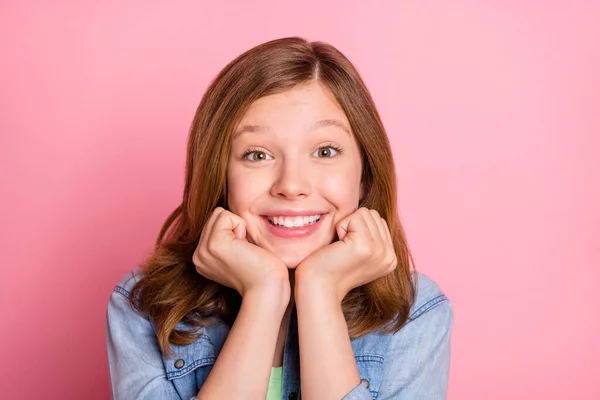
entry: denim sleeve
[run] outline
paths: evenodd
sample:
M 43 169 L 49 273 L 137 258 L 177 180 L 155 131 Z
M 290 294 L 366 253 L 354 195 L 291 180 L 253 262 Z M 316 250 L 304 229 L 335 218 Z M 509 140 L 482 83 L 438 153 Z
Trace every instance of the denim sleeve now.
M 357 386 L 349 393 L 345 396 L 344 396 L 342 400 L 372 400 L 372 397 L 370 392 L 365 385 L 362 382 Z
M 441 400 L 446 398 L 450 357 L 450 334 L 453 323 L 453 309 L 447 299 L 427 309 L 424 305 L 426 310 L 413 320 L 408 322 L 402 329 L 394 334 L 386 353 L 381 386 L 377 396 L 377 400 Z M 362 382 L 341 400 L 372 400 L 371 393 Z
M 450 302 L 446 299 L 426 311 L 407 323 L 404 327 L 394 334 L 389 346 L 384 363 L 384 374 L 377 400 L 441 400 L 446 399 L 449 372 L 450 356 L 450 336 L 453 323 L 453 311 Z
M 107 312 L 107 344 L 112 396 L 114 400 L 141 400 L 148 399 L 181 400 L 172 383 L 167 380 L 161 354 L 155 334 L 149 320 L 132 309 L 128 300 L 129 292 L 118 285 L 110 297 Z

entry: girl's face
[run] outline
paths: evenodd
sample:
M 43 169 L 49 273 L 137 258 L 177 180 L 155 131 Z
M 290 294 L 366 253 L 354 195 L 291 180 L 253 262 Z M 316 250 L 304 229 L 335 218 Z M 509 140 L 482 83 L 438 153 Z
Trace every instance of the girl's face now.
M 360 149 L 352 134 L 348 120 L 332 94 L 317 82 L 302 85 L 285 92 L 260 98 L 251 105 L 235 131 L 227 169 L 228 204 L 229 210 L 243 218 L 247 224 L 247 239 L 279 257 L 290 268 L 294 268 L 311 253 L 331 243 L 335 236 L 335 226 L 342 219 L 355 211 L 361 197 L 361 175 L 362 167 Z

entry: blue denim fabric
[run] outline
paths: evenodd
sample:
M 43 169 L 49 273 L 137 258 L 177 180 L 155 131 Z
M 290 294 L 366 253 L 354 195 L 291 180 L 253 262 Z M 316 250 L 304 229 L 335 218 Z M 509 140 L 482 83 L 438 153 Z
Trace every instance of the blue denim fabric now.
M 390 400 L 394 399 L 419 400 L 437 400 L 446 398 L 450 357 L 450 335 L 453 323 L 453 311 L 448 299 L 434 282 L 423 274 L 418 274 L 417 296 L 411 311 L 411 317 L 399 331 L 393 334 L 370 333 L 352 341 L 352 346 L 362 382 L 341 400 Z M 129 291 L 137 277 L 134 272 L 124 277 L 114 290 L 109 301 L 107 315 L 107 342 L 112 394 L 114 400 L 153 399 L 170 400 L 189 400 L 197 394 L 212 368 L 230 330 L 225 324 L 218 324 L 202 328 L 202 334 L 198 340 L 188 346 L 172 346 L 176 355 L 171 359 L 161 356 L 153 324 L 131 308 L 128 301 Z M 283 400 L 295 391 L 296 399 L 301 399 L 297 323 L 294 312 L 290 321 L 284 352 Z M 186 328 L 182 322 L 178 327 Z

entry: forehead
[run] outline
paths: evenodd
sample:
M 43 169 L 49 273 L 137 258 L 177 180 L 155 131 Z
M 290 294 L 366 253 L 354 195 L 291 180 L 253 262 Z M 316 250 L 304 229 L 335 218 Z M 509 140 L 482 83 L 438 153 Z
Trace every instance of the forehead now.
M 333 94 L 326 88 L 318 82 L 312 82 L 308 84 L 303 84 L 283 92 L 262 97 L 251 104 L 240 121 L 238 129 L 245 125 L 253 125 L 281 127 L 288 125 L 304 125 L 313 124 L 321 120 L 329 120 L 338 121 L 349 128 L 349 122 L 344 112 Z

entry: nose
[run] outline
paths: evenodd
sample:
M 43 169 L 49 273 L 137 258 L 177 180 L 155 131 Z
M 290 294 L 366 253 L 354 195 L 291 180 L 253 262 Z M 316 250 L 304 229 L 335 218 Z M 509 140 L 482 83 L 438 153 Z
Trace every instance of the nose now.
M 288 199 L 296 199 L 306 197 L 311 193 L 311 182 L 309 174 L 309 170 L 298 163 L 288 162 L 281 163 L 277 171 L 277 175 L 271 188 L 271 194 L 276 197 Z

